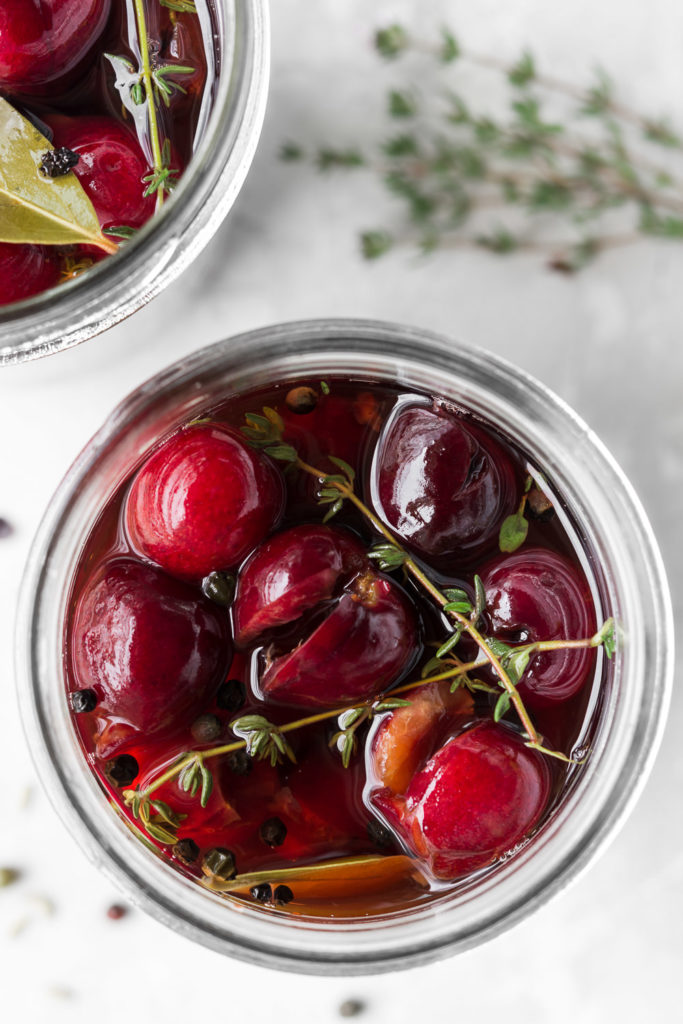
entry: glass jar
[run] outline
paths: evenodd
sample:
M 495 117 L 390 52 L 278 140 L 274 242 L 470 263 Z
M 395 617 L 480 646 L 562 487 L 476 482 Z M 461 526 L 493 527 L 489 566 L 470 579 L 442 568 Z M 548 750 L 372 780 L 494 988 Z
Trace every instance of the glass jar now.
M 534 379 L 489 353 L 418 330 L 385 323 L 340 320 L 296 323 L 264 329 L 221 342 L 171 366 L 140 387 L 115 410 L 69 470 L 40 527 L 27 568 L 18 621 L 17 667 L 23 718 L 39 774 L 66 825 L 96 863 L 138 905 L 179 932 L 214 949 L 259 964 L 314 973 L 369 973 L 421 964 L 483 942 L 523 918 L 574 879 L 614 835 L 643 786 L 661 736 L 673 674 L 672 615 L 663 565 L 647 521 L 631 487 L 602 445 L 572 410 Z M 265 914 L 260 908 L 229 903 L 183 876 L 136 838 L 109 804 L 78 744 L 65 698 L 64 631 L 70 585 L 83 546 L 98 513 L 159 437 L 243 389 L 270 382 L 357 375 L 442 395 L 464 405 L 513 438 L 548 475 L 570 506 L 586 549 L 594 557 L 603 611 L 619 620 L 624 636 L 603 693 L 590 756 L 548 821 L 524 848 L 485 877 L 428 905 L 368 919 L 328 920 Z
M 270 69 L 270 26 L 267 0 L 210 0 L 218 72 L 212 111 L 199 146 L 169 201 L 119 253 L 93 267 L 89 272 L 50 291 L 0 309 L 0 365 L 32 359 L 75 345 L 113 326 L 151 300 L 192 262 L 216 231 L 236 199 L 252 161 L 264 120 Z

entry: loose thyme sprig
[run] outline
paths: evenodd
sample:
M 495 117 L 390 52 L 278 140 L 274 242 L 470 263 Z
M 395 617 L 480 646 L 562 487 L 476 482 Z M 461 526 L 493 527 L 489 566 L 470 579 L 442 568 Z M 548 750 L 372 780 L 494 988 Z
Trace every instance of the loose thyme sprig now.
M 377 258 L 402 241 L 417 245 L 425 252 L 438 248 L 476 246 L 500 254 L 532 249 L 545 254 L 549 268 L 570 273 L 588 264 L 599 252 L 636 242 L 644 235 L 683 240 L 682 183 L 666 163 L 651 159 L 655 147 L 681 151 L 683 142 L 666 120 L 646 118 L 616 101 L 611 81 L 600 71 L 593 85 L 584 90 L 539 71 L 533 56 L 526 50 L 515 64 L 465 50 L 449 29 L 434 43 L 413 38 L 398 24 L 377 32 L 374 45 L 381 56 L 390 61 L 410 51 L 428 55 L 444 73 L 457 62 L 466 61 L 502 74 L 510 91 L 507 116 L 495 118 L 477 109 L 472 101 L 440 81 L 430 94 L 409 86 L 388 91 L 386 109 L 393 128 L 387 139 L 365 151 L 355 146 L 321 146 L 309 157 L 321 171 L 366 168 L 378 174 L 388 190 L 404 204 L 409 220 L 399 233 L 381 228 L 362 232 L 361 245 L 366 258 Z M 570 108 L 565 117 L 549 117 L 544 106 L 544 93 L 558 94 Z M 298 144 L 285 143 L 280 154 L 285 161 L 299 161 L 309 156 Z M 555 239 L 537 235 L 532 228 L 549 222 L 563 229 Z M 614 210 L 623 209 L 622 230 L 614 231 Z M 499 211 L 509 210 L 504 221 Z

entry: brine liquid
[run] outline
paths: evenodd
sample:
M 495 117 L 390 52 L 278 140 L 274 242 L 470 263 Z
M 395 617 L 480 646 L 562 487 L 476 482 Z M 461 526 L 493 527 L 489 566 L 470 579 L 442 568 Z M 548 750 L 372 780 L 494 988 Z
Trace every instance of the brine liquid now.
M 349 855 L 405 852 L 395 836 L 380 850 L 368 831 L 368 824 L 377 820 L 367 798 L 371 777 L 368 728 L 360 729 L 358 748 L 346 770 L 329 740 L 338 727 L 335 719 L 288 734 L 298 762 L 275 765 L 257 760 L 246 777 L 233 772 L 228 755 L 211 762 L 216 784 L 206 809 L 182 792 L 175 779 L 154 794 L 186 816 L 177 835 L 194 839 L 201 850 L 223 846 L 234 853 L 239 874 L 305 864 Z M 406 391 L 369 380 L 328 379 L 330 395 L 321 395 L 315 411 L 302 416 L 289 411 L 284 398 L 292 383 L 242 394 L 210 412 L 211 418 L 239 429 L 247 412 L 259 412 L 264 405 L 278 409 L 286 423 L 285 440 L 294 444 L 305 461 L 318 466 L 329 453 L 345 459 L 356 471 L 359 489 L 367 498 L 371 461 L 380 426 Z M 121 744 L 122 727 L 101 703 L 93 713 L 73 717 L 83 748 L 104 789 L 130 823 L 136 827 L 117 790 L 104 778 L 103 763 L 114 754 L 131 753 L 141 767 L 136 784 L 142 788 L 182 753 L 198 747 L 190 735 L 191 720 L 179 730 L 148 739 L 140 735 Z M 472 876 L 452 883 L 423 883 L 407 877 L 367 892 L 350 890 L 333 898 L 300 896 L 308 890 L 294 886 L 296 901 L 275 912 L 349 916 L 375 914 L 417 904 L 472 882 Z M 548 521 L 531 521 L 527 544 L 549 548 L 569 558 L 591 587 L 600 621 L 599 597 L 588 554 L 580 545 L 572 517 L 541 467 L 534 465 L 506 438 L 487 427 L 511 458 L 522 490 L 527 475 L 542 474 L 557 513 Z M 548 746 L 570 754 L 588 746 L 600 707 L 600 678 L 590 678 L 580 691 L 566 702 L 531 715 Z M 102 511 L 85 547 L 74 580 L 70 604 L 72 610 L 85 584 L 104 562 L 114 557 L 131 554 L 122 526 L 122 508 L 129 482 Z M 231 742 L 228 721 L 247 713 L 259 713 L 279 724 L 305 717 L 307 710 L 283 707 L 259 696 L 253 681 L 257 678 L 260 649 L 236 654 L 227 677 L 243 680 L 248 694 L 246 706 L 233 714 L 211 704 L 200 711 L 215 713 L 225 725 L 222 737 L 208 746 Z M 421 659 L 397 685 L 415 678 L 447 634 L 444 623 L 427 596 L 399 572 L 392 576 L 408 592 L 420 619 L 423 647 Z M 297 471 L 286 474 L 288 501 L 282 528 L 308 522 L 320 522 L 326 509 L 317 504 L 315 479 Z M 354 532 L 368 546 L 378 541 L 359 512 L 348 501 L 333 522 Z M 545 821 L 582 770 L 550 760 L 555 786 Z M 269 849 L 258 835 L 261 823 L 276 816 L 287 825 L 287 838 L 279 848 Z M 428 572 L 442 585 L 472 584 L 473 573 L 499 554 L 496 538 L 489 553 L 460 576 L 443 577 L 430 566 Z M 170 857 L 180 870 L 201 878 L 200 861 L 188 867 L 173 857 L 172 847 L 157 846 L 161 856 Z M 494 697 L 478 693 L 475 702 L 476 716 L 492 716 Z M 66 622 L 68 686 L 76 689 L 68 643 L 70 628 Z M 319 390 L 320 381 L 298 381 Z M 514 712 L 508 712 L 507 721 L 516 724 Z M 418 401 L 428 397 L 410 393 Z

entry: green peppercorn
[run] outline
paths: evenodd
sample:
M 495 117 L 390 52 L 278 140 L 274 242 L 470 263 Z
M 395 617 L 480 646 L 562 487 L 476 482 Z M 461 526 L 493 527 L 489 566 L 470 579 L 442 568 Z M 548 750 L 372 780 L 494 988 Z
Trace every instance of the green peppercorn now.
M 195 742 L 202 744 L 207 743 L 211 743 L 219 737 L 222 731 L 222 725 L 220 719 L 214 714 L 207 713 L 199 716 L 194 722 L 191 727 L 191 734 Z
M 232 573 L 215 571 L 211 573 L 202 580 L 202 590 L 205 596 L 214 602 L 224 607 L 230 606 L 234 600 L 236 585 L 236 576 Z
M 229 880 L 236 875 L 235 857 L 232 852 L 224 848 L 213 848 L 206 853 L 202 862 L 202 871 L 208 877 L 212 876 L 224 880 Z

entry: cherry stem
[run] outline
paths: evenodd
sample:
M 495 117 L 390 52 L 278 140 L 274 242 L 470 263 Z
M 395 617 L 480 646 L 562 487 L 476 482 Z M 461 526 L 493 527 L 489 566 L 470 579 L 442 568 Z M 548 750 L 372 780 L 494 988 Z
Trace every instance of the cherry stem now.
M 322 481 L 337 488 L 343 496 L 351 501 L 382 536 L 386 538 L 404 557 L 403 566 L 411 574 L 442 608 L 449 604 L 448 599 L 426 575 L 398 542 L 391 532 L 355 493 L 351 486 L 334 479 L 330 479 L 331 475 L 324 472 L 298 458 L 296 464 L 299 468 Z M 536 744 L 540 743 L 540 738 L 532 722 L 515 685 L 499 659 L 490 648 L 484 638 L 470 619 L 460 613 L 450 610 L 446 614 L 472 637 L 486 657 L 499 679 L 502 687 L 508 694 L 530 742 Z
M 147 109 L 153 160 L 153 167 L 155 174 L 160 174 L 163 168 L 163 160 L 160 137 L 154 100 L 154 91 L 149 50 L 149 46 L 144 6 L 144 0 L 134 0 L 139 43 L 142 65 L 142 76 L 144 83 L 147 102 Z M 156 190 L 156 208 L 158 211 L 164 202 L 163 186 Z

